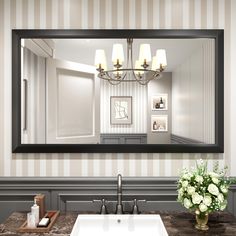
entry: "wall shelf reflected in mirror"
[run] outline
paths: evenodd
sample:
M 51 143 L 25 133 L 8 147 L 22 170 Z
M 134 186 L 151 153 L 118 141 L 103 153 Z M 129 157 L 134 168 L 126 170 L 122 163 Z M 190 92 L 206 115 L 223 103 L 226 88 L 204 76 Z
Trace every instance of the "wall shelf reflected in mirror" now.
M 222 153 L 224 149 L 224 47 L 224 30 L 219 30 L 12 30 L 12 152 L 19 153 L 165 153 Z M 132 51 L 126 50 L 127 44 L 127 39 L 132 39 Z M 120 81 L 120 78 L 131 81 Z

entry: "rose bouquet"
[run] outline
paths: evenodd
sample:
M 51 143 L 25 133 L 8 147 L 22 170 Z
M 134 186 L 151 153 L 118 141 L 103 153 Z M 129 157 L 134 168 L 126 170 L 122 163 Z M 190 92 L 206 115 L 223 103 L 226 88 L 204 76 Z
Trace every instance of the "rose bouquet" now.
M 178 188 L 178 201 L 182 203 L 185 208 L 195 211 L 196 214 L 203 218 L 203 216 L 208 215 L 208 213 L 216 211 L 221 211 L 225 209 L 227 205 L 227 200 L 228 190 L 231 183 L 235 183 L 235 179 L 230 178 L 226 176 L 226 172 L 227 168 L 222 169 L 224 170 L 219 170 L 218 162 L 216 163 L 212 172 L 208 172 L 207 167 L 207 163 L 201 160 L 196 163 L 196 168 L 191 170 L 184 169 L 181 173 L 178 183 L 177 190 Z

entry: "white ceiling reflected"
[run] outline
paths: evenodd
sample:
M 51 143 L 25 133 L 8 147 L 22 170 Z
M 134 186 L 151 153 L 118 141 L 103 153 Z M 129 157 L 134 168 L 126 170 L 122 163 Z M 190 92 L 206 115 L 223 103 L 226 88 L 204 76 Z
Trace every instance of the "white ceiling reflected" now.
M 94 58 L 96 49 L 104 49 L 106 53 L 106 57 L 108 66 L 111 67 L 112 65 L 111 61 L 112 53 L 112 45 L 115 43 L 122 43 L 124 49 L 125 57 L 126 59 L 126 39 L 54 39 L 55 45 L 55 58 L 81 63 L 83 64 L 94 65 Z M 197 38 L 199 39 L 134 39 L 133 44 L 133 62 L 138 59 L 139 52 L 139 48 L 140 44 L 144 43 L 148 43 L 151 45 L 152 57 L 156 54 L 157 49 L 166 49 L 167 61 L 168 65 L 165 71 L 169 72 L 173 71 L 176 67 L 186 60 L 193 52 L 201 47 L 203 43 L 213 39 Z

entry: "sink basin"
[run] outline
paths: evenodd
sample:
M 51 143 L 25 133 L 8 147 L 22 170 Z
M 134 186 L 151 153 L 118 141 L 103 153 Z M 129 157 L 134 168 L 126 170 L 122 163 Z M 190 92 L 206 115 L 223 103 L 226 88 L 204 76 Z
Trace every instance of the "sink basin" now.
M 74 225 L 70 236 L 107 236 L 105 235 L 114 236 L 124 236 L 128 235 L 137 236 L 146 236 L 144 235 L 153 236 L 168 236 L 167 232 L 160 216 L 156 214 L 154 215 L 78 215 L 77 219 Z

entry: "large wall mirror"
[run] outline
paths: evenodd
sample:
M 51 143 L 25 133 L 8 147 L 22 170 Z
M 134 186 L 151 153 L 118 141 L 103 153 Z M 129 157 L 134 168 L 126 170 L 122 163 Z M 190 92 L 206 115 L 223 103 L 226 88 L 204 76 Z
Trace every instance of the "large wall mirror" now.
M 12 30 L 13 72 L 13 152 L 173 152 L 223 152 L 223 69 L 224 65 L 223 30 Z

